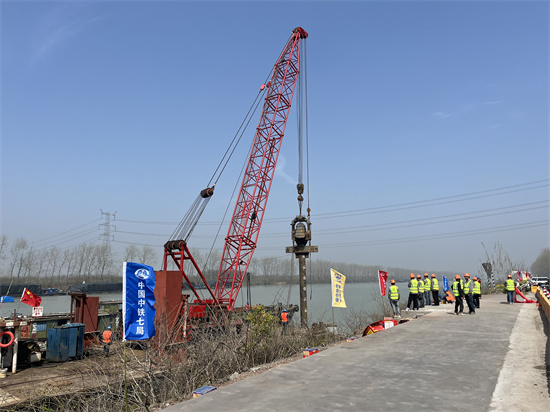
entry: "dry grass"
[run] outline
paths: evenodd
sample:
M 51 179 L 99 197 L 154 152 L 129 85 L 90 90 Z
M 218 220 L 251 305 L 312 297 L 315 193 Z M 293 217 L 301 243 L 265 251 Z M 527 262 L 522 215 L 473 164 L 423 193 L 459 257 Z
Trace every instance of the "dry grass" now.
M 320 347 L 334 341 L 334 336 L 325 330 L 304 330 L 290 326 L 284 336 L 277 318 L 263 316 L 261 312 L 250 313 L 246 323 L 238 334 L 236 328 L 212 328 L 202 333 L 195 332 L 191 340 L 176 344 L 167 338 L 163 343 L 156 341 L 138 344 L 118 342 L 112 345 L 110 357 L 106 359 L 96 353 L 96 358 L 88 359 L 90 366 L 81 379 L 86 382 L 85 389 L 70 393 L 57 394 L 52 390 L 39 398 L 4 410 L 37 412 L 52 411 L 149 411 L 158 410 L 162 406 L 192 398 L 192 391 L 204 385 L 222 386 L 237 376 L 245 376 L 263 365 L 272 364 L 294 357 L 307 347 Z M 170 336 L 165 333 L 158 333 L 157 336 Z

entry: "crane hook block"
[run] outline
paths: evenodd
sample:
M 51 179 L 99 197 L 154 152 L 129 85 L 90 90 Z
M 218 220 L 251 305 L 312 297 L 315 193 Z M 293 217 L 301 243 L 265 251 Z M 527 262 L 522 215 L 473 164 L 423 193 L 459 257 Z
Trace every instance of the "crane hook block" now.
M 304 185 L 303 183 L 299 183 L 298 182 L 297 187 L 298 194 L 303 194 L 304 192 Z
M 205 199 L 210 197 L 213 195 L 214 191 L 214 187 L 210 187 L 210 188 L 207 187 L 200 192 L 200 196 Z

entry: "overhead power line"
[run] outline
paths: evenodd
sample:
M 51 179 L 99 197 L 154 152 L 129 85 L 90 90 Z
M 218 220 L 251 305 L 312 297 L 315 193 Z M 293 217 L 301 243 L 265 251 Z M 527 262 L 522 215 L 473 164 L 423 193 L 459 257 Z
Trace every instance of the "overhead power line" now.
M 339 212 L 334 212 L 315 215 L 315 220 L 339 217 L 343 217 L 356 216 L 362 214 L 368 214 L 397 211 L 425 207 L 437 206 L 443 204 L 454 203 L 507 194 L 514 193 L 541 188 L 549 186 L 549 178 L 545 180 L 493 189 L 462 194 L 420 201 L 402 203 L 398 204 Z M 522 187 L 516 190 L 507 190 L 514 188 Z M 536 184 L 538 186 L 528 187 L 524 187 Z M 496 193 L 487 194 L 488 192 L 500 192 Z
M 348 233 L 378 230 L 383 230 L 398 229 L 419 226 L 439 224 L 468 220 L 499 216 L 509 214 L 541 209 L 548 209 L 550 201 L 545 200 L 543 201 L 534 202 L 523 204 L 503 207 L 441 216 L 415 219 L 377 224 L 346 227 L 340 227 L 336 229 L 316 230 L 317 235 Z M 282 232 L 263 235 L 266 237 L 273 237 L 288 236 L 288 232 Z M 508 210 L 524 206 L 533 206 L 531 207 L 515 210 Z M 473 216 L 481 213 L 486 213 L 478 216 Z M 540 205 L 535 207 L 534 205 Z
M 389 212 L 414 208 L 435 206 L 444 203 L 451 203 L 525 191 L 537 189 L 549 186 L 549 179 L 544 179 L 527 183 L 431 199 L 422 201 L 402 203 L 371 208 L 325 213 L 315 216 L 316 220 L 328 219 L 374 213 Z M 394 222 L 350 227 L 317 231 L 317 235 L 345 233 L 356 231 L 394 229 L 425 224 L 436 224 L 516 213 L 548 207 L 548 199 L 541 201 L 455 214 Z M 90 241 L 95 243 L 99 238 L 100 226 L 90 229 L 80 230 L 102 219 L 95 219 L 84 224 L 60 233 L 32 242 L 31 246 L 40 250 L 67 244 L 83 237 L 88 236 L 97 232 L 98 238 Z M 125 223 L 175 226 L 178 222 L 166 222 L 117 219 L 119 223 Z M 135 231 L 126 231 L 115 229 L 117 233 L 133 235 L 167 237 L 167 234 L 146 233 Z M 287 236 L 287 232 L 283 233 L 262 234 L 262 238 L 271 237 Z M 275 222 L 285 221 L 289 218 L 273 218 L 264 220 L 264 222 Z M 219 225 L 221 222 L 205 222 L 200 225 Z M 195 234 L 195 238 L 208 237 Z M 513 208 L 525 208 L 520 210 L 512 210 Z M 474 216 L 483 213 L 487 214 L 482 216 Z M 157 245 L 147 245 L 155 247 Z
M 423 241 L 477 235 L 507 231 L 512 231 L 546 226 L 550 226 L 550 220 L 542 220 L 511 225 L 490 227 L 482 229 L 478 229 L 463 231 L 459 231 L 444 233 L 397 238 L 351 242 L 340 241 L 339 243 L 319 243 L 319 248 L 333 248 L 375 245 L 381 245 Z M 149 246 L 154 247 L 160 246 L 143 243 L 127 242 L 115 240 L 114 242 L 124 244 Z M 259 251 L 275 250 L 279 251 L 281 247 L 260 247 L 257 247 Z M 195 249 L 204 250 L 210 250 L 210 247 L 194 247 Z M 283 258 L 288 255 L 282 255 Z
M 455 203 L 489 197 L 491 197 L 537 189 L 550 186 L 550 178 L 532 182 L 473 192 L 419 201 L 394 204 L 369 208 L 323 213 L 315 215 L 315 220 L 329 219 L 337 217 L 343 217 L 354 216 L 362 214 L 370 214 L 396 211 L 426 207 L 437 206 L 442 204 Z M 123 222 L 143 224 L 168 225 L 176 225 L 180 222 L 152 221 L 128 220 L 118 219 L 117 222 Z M 264 223 L 286 222 L 292 218 L 287 216 L 276 218 L 265 218 Z M 199 222 L 199 225 L 219 225 L 219 222 Z
M 57 237 L 62 236 L 69 233 L 87 226 L 93 223 L 100 221 L 102 219 L 98 218 L 100 219 L 95 219 L 89 222 L 75 228 L 71 229 L 68 230 L 61 233 L 44 238 L 36 241 L 32 242 L 32 246 L 37 246 L 38 244 Z
M 91 234 L 96 232 L 100 232 L 99 228 L 95 228 L 90 230 L 89 230 L 75 234 L 69 237 L 66 237 L 61 240 L 53 242 L 50 244 L 43 245 L 39 250 L 47 249 L 61 245 L 75 240 Z
M 400 243 L 404 243 L 431 240 L 435 240 L 465 236 L 469 236 L 507 231 L 527 229 L 537 227 L 550 226 L 550 220 L 543 220 L 541 221 L 537 221 L 511 225 L 491 227 L 487 227 L 487 228 L 436 234 L 428 235 L 422 235 L 400 238 L 372 240 L 353 242 L 325 243 L 327 244 L 319 243 L 319 248 L 336 248 L 345 247 L 347 248 L 357 246 L 382 245 Z M 260 250 L 280 250 L 280 247 L 267 247 L 265 248 L 257 248 Z
M 493 227 L 463 231 L 438 234 L 414 236 L 402 238 L 375 240 L 360 242 L 355 242 L 347 243 L 346 246 L 373 245 L 400 243 L 414 241 L 414 242 L 426 240 L 435 240 L 440 239 L 474 235 L 498 232 L 531 228 L 536 227 L 547 226 L 550 224 L 550 220 L 543 220 L 541 221 L 537 221 L 511 225 Z M 325 247 L 340 247 L 340 244 L 326 244 Z
M 368 225 L 341 227 L 334 229 L 316 230 L 316 235 L 322 235 L 348 233 L 376 230 L 385 230 L 427 225 L 439 224 L 467 220 L 477 219 L 491 217 L 540 209 L 547 209 L 550 204 L 549 199 L 540 201 L 525 203 L 521 204 L 461 213 L 415 219 Z M 117 228 L 116 233 L 145 236 L 168 237 L 167 233 L 161 234 L 118 230 Z M 282 232 L 262 234 L 262 238 L 288 237 L 288 231 Z M 195 234 L 193 238 L 209 238 L 209 235 L 199 235 Z
M 150 236 L 154 236 L 168 238 L 169 234 L 166 233 L 164 234 L 145 233 L 141 232 L 134 232 L 128 231 L 116 230 L 116 233 L 128 234 L 137 235 Z
M 161 245 L 157 244 L 152 245 L 152 244 L 143 243 L 129 242 L 117 240 L 113 240 L 113 243 L 126 244 L 130 245 L 149 246 L 154 248 L 157 247 L 161 247 Z M 208 249 L 206 248 L 198 248 L 201 249 Z

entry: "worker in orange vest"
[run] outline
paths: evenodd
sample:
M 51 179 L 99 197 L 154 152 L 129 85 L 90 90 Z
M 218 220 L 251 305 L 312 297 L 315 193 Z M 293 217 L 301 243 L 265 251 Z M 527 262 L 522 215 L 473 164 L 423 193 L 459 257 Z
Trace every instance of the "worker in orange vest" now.
M 105 356 L 109 356 L 109 351 L 112 340 L 112 327 L 109 325 L 102 335 L 102 339 L 104 347 L 104 352 Z
M 283 334 L 285 334 L 288 323 L 288 314 L 287 309 L 283 309 L 282 313 L 281 314 L 281 320 L 283 328 L 282 333 Z

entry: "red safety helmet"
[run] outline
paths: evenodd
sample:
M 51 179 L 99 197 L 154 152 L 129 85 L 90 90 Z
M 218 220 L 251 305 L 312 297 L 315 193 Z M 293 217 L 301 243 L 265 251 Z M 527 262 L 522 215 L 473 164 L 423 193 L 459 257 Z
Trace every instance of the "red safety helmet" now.
M 414 278 L 415 277 L 414 273 L 411 273 L 410 276 L 410 278 Z
M 460 279 L 460 275 L 455 275 L 455 279 Z
M 395 280 L 393 279 L 391 279 L 390 283 L 393 284 L 395 284 Z

